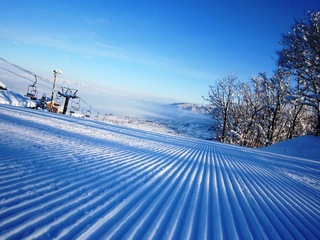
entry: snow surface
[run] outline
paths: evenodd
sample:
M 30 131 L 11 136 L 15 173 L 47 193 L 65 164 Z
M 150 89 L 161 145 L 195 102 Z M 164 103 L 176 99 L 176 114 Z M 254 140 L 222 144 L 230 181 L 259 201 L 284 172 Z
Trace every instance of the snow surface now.
M 320 162 L 310 159 L 293 157 L 196 139 L 157 133 L 114 125 L 96 121 L 6 105 L 0 105 L 0 239 L 179 239 L 320 239 Z
M 91 116 L 92 119 L 98 120 L 113 124 L 150 131 L 185 136 L 202 139 L 210 139 L 214 138 L 214 132 L 212 129 L 213 121 L 210 114 L 207 113 L 204 107 L 200 107 L 196 104 L 189 104 L 183 103 L 166 105 L 154 104 L 148 104 L 146 108 L 139 111 L 145 114 L 137 116 L 124 116 L 114 115 L 109 113 L 104 115 L 95 116 Z M 5 104 L 15 106 L 32 107 L 36 107 L 36 101 L 30 100 L 30 98 L 24 96 L 17 92 L 16 92 L 9 89 L 4 91 L 0 90 L 0 104 Z M 80 111 L 72 113 L 72 116 L 87 118 L 83 112 Z
M 0 104 L 6 104 L 14 106 L 29 107 L 36 107 L 36 103 L 29 98 L 22 95 L 14 91 L 10 90 L 6 90 L 0 89 Z
M 280 142 L 264 148 L 261 148 L 261 150 L 270 152 L 292 156 L 296 157 L 312 159 L 320 161 L 320 137 L 314 136 L 303 136 L 295 138 L 286 141 Z

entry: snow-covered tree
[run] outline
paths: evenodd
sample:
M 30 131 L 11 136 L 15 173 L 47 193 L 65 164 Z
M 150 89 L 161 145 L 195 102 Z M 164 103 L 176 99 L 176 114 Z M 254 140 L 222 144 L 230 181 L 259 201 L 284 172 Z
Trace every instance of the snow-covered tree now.
M 291 91 L 290 83 L 290 79 L 283 70 L 277 70 L 272 78 L 267 77 L 266 73 L 262 73 L 252 79 L 254 84 L 255 98 L 259 98 L 259 104 L 257 112 L 258 118 L 257 117 L 258 123 L 264 131 L 265 143 L 266 146 L 285 139 L 286 135 L 285 133 L 286 131 L 288 118 L 286 112 L 287 108 L 285 98 Z
M 240 83 L 235 75 L 230 75 L 220 80 L 214 85 L 210 87 L 208 98 L 203 98 L 209 102 L 212 115 L 219 122 L 218 129 L 220 141 L 244 146 L 257 147 L 265 146 L 297 136 L 313 133 L 320 135 L 320 12 L 309 12 L 304 19 L 295 23 L 290 33 L 283 35 L 281 43 L 283 46 L 283 50 L 277 52 L 279 57 L 278 64 L 278 69 L 271 78 L 262 73 L 252 79 L 252 84 Z
M 222 142 L 227 142 L 227 134 L 230 133 L 231 118 L 230 113 L 237 83 L 237 77 L 234 75 L 229 75 L 217 81 L 214 85 L 210 85 L 209 88 L 208 97 L 203 98 L 210 103 L 210 107 L 213 118 L 217 120 L 219 125 L 217 130 L 219 135 L 219 140 Z
M 239 145 L 246 145 L 247 135 L 251 126 L 251 104 L 252 106 L 251 99 L 251 91 L 250 86 L 244 83 L 240 83 L 235 86 L 234 97 L 233 95 L 232 104 L 230 110 L 230 115 L 231 123 L 229 137 L 229 142 Z
M 228 142 L 231 143 L 242 146 L 254 147 L 262 144 L 256 143 L 259 141 L 261 132 L 257 123 L 257 115 L 259 106 L 259 102 L 258 98 L 255 98 L 253 89 L 251 85 L 247 83 L 240 83 L 235 86 L 235 93 L 232 99 L 232 103 L 230 109 L 230 118 L 231 122 L 229 132 L 227 135 L 228 137 Z
M 286 99 L 292 94 L 292 88 L 290 82 L 290 77 L 286 72 L 279 69 L 270 79 L 264 72 L 253 78 L 251 84 L 239 82 L 235 76 L 228 76 L 216 82 L 210 89 L 208 96 L 205 100 L 209 101 L 212 117 L 217 120 L 219 124 L 217 128 L 219 135 L 219 140 L 223 142 L 242 146 L 255 147 L 267 146 L 280 141 L 305 133 L 308 128 L 302 123 L 308 116 L 305 106 L 299 107 Z
M 218 133 L 218 140 L 222 142 L 251 147 L 264 146 L 265 138 L 264 130 L 258 124 L 258 118 L 259 110 L 261 105 L 260 96 L 255 96 L 252 86 L 246 83 L 240 83 L 235 75 L 228 75 L 215 83 L 214 85 L 210 86 L 208 97 L 203 99 L 208 100 L 210 112 L 214 119 L 218 121 L 218 125 L 216 129 Z
M 315 12 L 308 12 L 305 17 L 299 21 L 296 21 L 292 28 L 292 31 L 285 35 L 283 35 L 281 43 L 283 47 L 282 51 L 278 51 L 279 58 L 278 63 L 279 67 L 291 74 L 292 78 L 296 80 L 297 84 L 295 91 L 291 96 L 292 103 L 293 102 L 306 105 L 311 107 L 314 115 L 315 130 L 316 134 L 320 135 L 320 11 Z

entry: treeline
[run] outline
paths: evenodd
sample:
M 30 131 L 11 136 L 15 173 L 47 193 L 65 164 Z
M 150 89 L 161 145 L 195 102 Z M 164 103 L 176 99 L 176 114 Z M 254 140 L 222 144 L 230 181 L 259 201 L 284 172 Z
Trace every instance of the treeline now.
M 292 28 L 292 31 L 287 34 L 282 36 L 281 44 L 283 48 L 278 53 L 277 69 L 272 77 L 268 77 L 265 73 L 261 73 L 251 79 L 249 83 L 241 82 L 236 76 L 231 74 L 219 80 L 213 85 L 209 87 L 208 97 L 203 98 L 209 102 L 208 108 L 214 119 L 218 121 L 216 139 L 222 142 L 251 147 L 258 147 L 267 146 L 277 142 L 289 139 L 293 137 L 309 134 L 320 135 L 320 11 L 316 12 L 308 12 L 302 20 L 296 21 Z

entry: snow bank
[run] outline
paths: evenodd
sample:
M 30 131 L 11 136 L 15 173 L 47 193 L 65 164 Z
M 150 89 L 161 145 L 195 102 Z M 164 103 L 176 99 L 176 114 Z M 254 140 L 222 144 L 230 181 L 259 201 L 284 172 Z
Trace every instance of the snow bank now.
M 269 146 L 270 147 L 261 148 L 261 150 L 274 153 L 283 154 L 285 155 L 311 159 L 320 161 L 320 137 L 314 136 L 303 136 L 295 138 L 285 141 Z
M 0 89 L 0 104 L 4 104 L 8 105 L 24 107 L 36 107 L 36 103 L 28 98 L 16 92 L 9 89 L 5 90 L 4 89 Z

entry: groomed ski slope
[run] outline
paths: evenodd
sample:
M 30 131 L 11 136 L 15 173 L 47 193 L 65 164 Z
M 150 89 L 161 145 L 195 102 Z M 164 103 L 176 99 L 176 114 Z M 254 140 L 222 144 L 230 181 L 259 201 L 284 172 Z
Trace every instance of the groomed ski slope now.
M 0 239 L 210 239 L 320 239 L 320 162 L 312 160 L 291 157 L 211 142 L 160 134 L 66 116 L 22 108 L 0 105 Z

